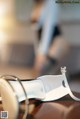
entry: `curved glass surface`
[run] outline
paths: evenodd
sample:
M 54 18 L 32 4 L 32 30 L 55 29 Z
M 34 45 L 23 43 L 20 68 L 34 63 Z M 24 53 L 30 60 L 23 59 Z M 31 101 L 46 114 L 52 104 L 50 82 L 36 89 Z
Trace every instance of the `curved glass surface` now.
M 26 92 L 19 78 L 18 78 L 14 76 L 8 75 L 3 75 L 5 76 L 1 76 L 0 79 L 0 85 L 1 83 L 0 88 L 0 92 L 2 99 L 2 104 L 3 110 L 8 112 L 8 118 L 11 119 L 20 119 L 19 116 L 20 118 L 19 114 L 21 114 L 21 118 L 24 119 L 27 117 L 28 111 L 28 101 Z M 12 85 L 11 82 L 12 80 L 13 82 L 16 81 L 20 87 L 22 92 L 23 92 L 25 99 L 24 99 L 22 103 L 21 101 L 20 103 L 19 98 L 16 92 L 15 88 L 16 87 Z

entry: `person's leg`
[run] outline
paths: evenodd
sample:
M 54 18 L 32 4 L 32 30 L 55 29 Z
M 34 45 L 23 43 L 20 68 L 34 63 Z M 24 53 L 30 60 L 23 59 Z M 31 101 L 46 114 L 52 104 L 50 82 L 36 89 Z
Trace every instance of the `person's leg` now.
M 50 48 L 49 49 L 53 46 L 51 45 L 55 43 L 53 42 L 55 42 L 57 37 L 61 37 L 62 33 L 62 32 L 59 26 L 57 24 L 54 29 L 54 31 L 51 39 L 52 39 L 50 44 Z M 49 52 L 47 56 L 47 57 L 52 64 L 58 63 L 56 62 L 58 61 L 54 58 L 56 57 L 50 56 Z
M 52 38 L 51 43 L 52 43 L 55 37 L 63 35 L 62 34 L 62 32 L 59 25 L 56 25 L 54 29 L 54 30 L 51 40 Z
M 42 70 L 40 75 L 48 74 L 51 68 L 51 67 L 55 67 L 57 63 L 57 59 L 53 56 L 50 56 L 49 51 L 47 54 L 47 61 L 43 69 Z M 59 26 L 57 25 L 55 26 L 53 32 L 54 30 L 51 40 L 52 38 L 50 45 L 49 50 L 52 45 L 52 43 L 53 45 L 56 40 L 56 38 L 61 36 L 62 34 L 62 33 Z M 41 28 L 38 32 L 38 36 L 39 40 L 40 41 L 42 30 Z

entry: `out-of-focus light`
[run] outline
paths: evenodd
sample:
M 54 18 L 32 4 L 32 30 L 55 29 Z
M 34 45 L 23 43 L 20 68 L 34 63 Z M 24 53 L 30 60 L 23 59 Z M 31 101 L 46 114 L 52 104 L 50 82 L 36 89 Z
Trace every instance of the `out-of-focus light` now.
M 2 16 L 6 16 L 5 15 L 7 11 L 7 7 L 6 3 L 2 2 L 1 4 L 0 2 L 0 17 Z
M 6 24 L 6 20 L 2 18 L 0 18 L 0 31 L 2 31 L 2 29 L 5 25 Z
M 1 43 L 5 42 L 6 38 L 6 34 L 3 29 L 6 24 L 6 20 L 5 17 L 7 13 L 7 7 L 8 7 L 6 2 L 4 1 L 0 1 L 0 43 Z
M 6 36 L 5 32 L 1 31 L 0 32 L 0 43 L 5 41 L 6 37 Z

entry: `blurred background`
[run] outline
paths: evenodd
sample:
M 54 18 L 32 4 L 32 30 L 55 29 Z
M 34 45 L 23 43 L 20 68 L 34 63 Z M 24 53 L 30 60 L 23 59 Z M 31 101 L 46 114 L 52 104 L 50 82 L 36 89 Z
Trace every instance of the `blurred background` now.
M 5 73 L 13 73 L 11 72 L 10 68 L 8 71 L 7 67 L 5 72 L 5 67 L 2 71 L 2 66 L 11 66 L 23 68 L 23 67 L 32 69 L 34 66 L 36 50 L 37 50 L 37 39 L 38 39 L 35 25 L 32 25 L 31 20 L 32 11 L 33 11 L 35 3 L 34 0 L 0 0 L 0 66 L 0 74 Z M 68 73 L 71 75 L 80 75 L 80 5 L 78 4 L 61 4 L 59 5 L 60 9 L 59 16 L 60 21 L 59 23 L 61 30 L 62 30 L 64 39 L 67 41 L 69 50 L 67 54 L 58 64 L 59 65 L 55 65 L 55 68 L 51 68 L 48 72 L 54 74 L 55 74 L 56 71 L 60 70 L 61 65 L 62 66 L 66 66 L 67 68 Z M 17 73 L 18 72 L 14 73 L 16 71 L 12 70 L 14 74 L 18 75 L 17 74 Z M 22 73 L 22 75 L 29 74 L 26 71 L 25 74 Z M 27 69 L 24 70 L 27 71 Z M 21 74 L 20 75 L 21 77 Z

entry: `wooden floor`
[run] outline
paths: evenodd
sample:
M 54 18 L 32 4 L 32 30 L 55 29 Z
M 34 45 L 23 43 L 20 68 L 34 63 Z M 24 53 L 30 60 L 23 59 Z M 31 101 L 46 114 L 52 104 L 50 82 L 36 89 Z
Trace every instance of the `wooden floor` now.
M 19 77 L 21 79 L 34 79 L 35 78 L 37 73 L 36 72 L 33 68 L 21 67 L 21 66 L 7 65 L 0 65 L 0 75 L 6 75 L 4 74 L 8 75 L 7 74 L 9 75 L 13 75 Z

